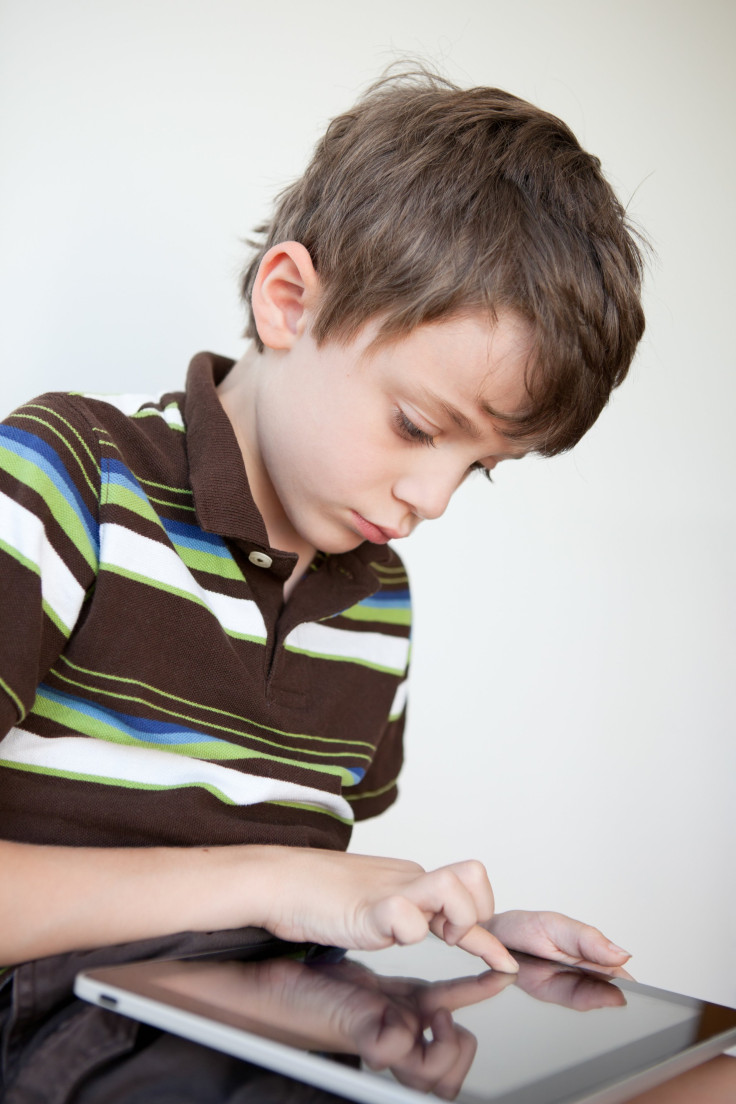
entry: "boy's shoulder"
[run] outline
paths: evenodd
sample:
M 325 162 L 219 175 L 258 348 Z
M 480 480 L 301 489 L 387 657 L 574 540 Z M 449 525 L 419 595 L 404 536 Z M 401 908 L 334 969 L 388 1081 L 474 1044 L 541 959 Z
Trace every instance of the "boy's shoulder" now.
M 109 394 L 68 391 L 45 392 L 30 400 L 6 416 L 3 426 L 14 426 L 20 431 L 56 438 L 76 438 L 79 444 L 107 440 L 113 443 L 119 435 L 123 438 L 134 437 L 137 428 L 147 435 L 147 427 L 158 423 L 176 431 L 185 432 L 183 409 L 183 393 L 168 391 L 157 394 Z
M 211 354 L 197 354 L 190 368 L 186 391 L 164 391 L 156 394 L 60 391 L 43 393 L 13 411 L 0 426 L 0 451 L 8 448 L 31 458 L 35 466 L 49 473 L 54 484 L 64 483 L 64 497 L 80 495 L 110 505 L 125 505 L 127 518 L 132 507 L 137 516 L 151 511 L 143 508 L 150 503 L 158 516 L 165 505 L 175 509 L 178 520 L 203 523 L 206 530 L 237 538 L 253 538 L 255 520 L 261 542 L 268 542 L 260 518 L 251 517 L 253 505 L 239 449 L 215 394 L 216 379 L 232 363 Z M 351 554 L 333 557 L 337 574 L 356 570 L 366 585 L 371 576 L 379 583 L 373 594 L 359 602 L 352 613 L 356 619 L 380 620 L 400 631 L 410 623 L 409 579 L 404 563 L 394 546 L 364 543 Z M 234 514 L 244 515 L 232 531 Z M 247 522 L 248 533 L 239 532 Z
M 44 517 L 48 511 L 63 524 L 68 513 L 78 517 L 94 546 L 99 510 L 105 506 L 126 508 L 120 518 L 127 524 L 132 515 L 155 522 L 163 498 L 192 513 L 188 458 L 186 452 L 181 393 L 104 395 L 75 392 L 45 392 L 14 410 L 0 426 L 0 490 L 25 503 L 25 508 Z

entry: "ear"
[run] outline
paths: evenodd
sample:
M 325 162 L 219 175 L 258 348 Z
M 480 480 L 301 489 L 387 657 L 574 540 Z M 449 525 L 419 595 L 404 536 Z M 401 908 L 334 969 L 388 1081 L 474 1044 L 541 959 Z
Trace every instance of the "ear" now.
M 319 280 L 308 250 L 300 243 L 289 241 L 272 246 L 262 259 L 252 290 L 252 307 L 258 333 L 265 346 L 274 349 L 289 349 L 306 327 L 307 315 L 317 301 L 319 290 Z

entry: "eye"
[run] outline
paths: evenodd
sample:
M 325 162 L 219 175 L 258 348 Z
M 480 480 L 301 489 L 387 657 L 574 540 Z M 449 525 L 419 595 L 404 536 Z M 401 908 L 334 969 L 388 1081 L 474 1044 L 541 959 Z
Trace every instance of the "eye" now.
M 431 446 L 435 446 L 434 437 L 414 424 L 400 408 L 396 408 L 394 415 L 394 423 L 397 431 L 404 439 Z

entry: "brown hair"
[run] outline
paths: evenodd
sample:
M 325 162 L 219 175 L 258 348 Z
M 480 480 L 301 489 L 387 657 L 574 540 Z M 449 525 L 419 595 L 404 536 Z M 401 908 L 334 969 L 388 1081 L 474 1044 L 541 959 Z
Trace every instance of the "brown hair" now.
M 503 433 L 548 456 L 571 448 L 595 421 L 613 389 L 624 380 L 645 325 L 641 301 L 642 253 L 624 210 L 601 171 L 599 160 L 583 150 L 568 127 L 558 118 L 502 90 L 482 87 L 463 90 L 443 78 L 423 69 L 387 76 L 371 87 L 354 108 L 331 122 L 304 175 L 279 195 L 271 223 L 258 229 L 264 240 L 242 277 L 242 293 L 247 302 L 264 252 L 279 241 L 295 240 L 307 247 L 321 282 L 312 334 L 317 342 L 350 340 L 368 319 L 381 318 L 377 342 L 398 339 L 422 324 L 481 309 L 494 320 L 500 310 L 512 309 L 531 324 L 532 344 L 526 382 L 530 400 L 527 410 L 506 420 Z M 261 346 L 251 311 L 247 334 Z

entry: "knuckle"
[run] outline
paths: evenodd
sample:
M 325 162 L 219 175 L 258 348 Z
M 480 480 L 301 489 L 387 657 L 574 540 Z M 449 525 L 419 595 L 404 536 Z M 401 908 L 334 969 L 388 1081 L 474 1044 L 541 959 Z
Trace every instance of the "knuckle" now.
M 398 859 L 392 861 L 393 865 L 392 867 L 396 873 L 402 876 L 415 878 L 423 875 L 427 872 L 420 864 L 412 860 Z
M 467 861 L 464 865 L 466 875 L 473 885 L 479 887 L 484 887 L 490 884 L 488 874 L 485 866 L 481 861 L 472 859 Z
M 386 898 L 383 903 L 384 917 L 396 942 L 403 944 L 413 943 L 421 941 L 427 933 L 428 925 L 421 912 L 401 895 L 396 894 Z
M 449 867 L 444 867 L 434 872 L 433 876 L 438 889 L 442 893 L 450 893 L 454 891 L 458 885 L 459 880 L 455 872 Z

